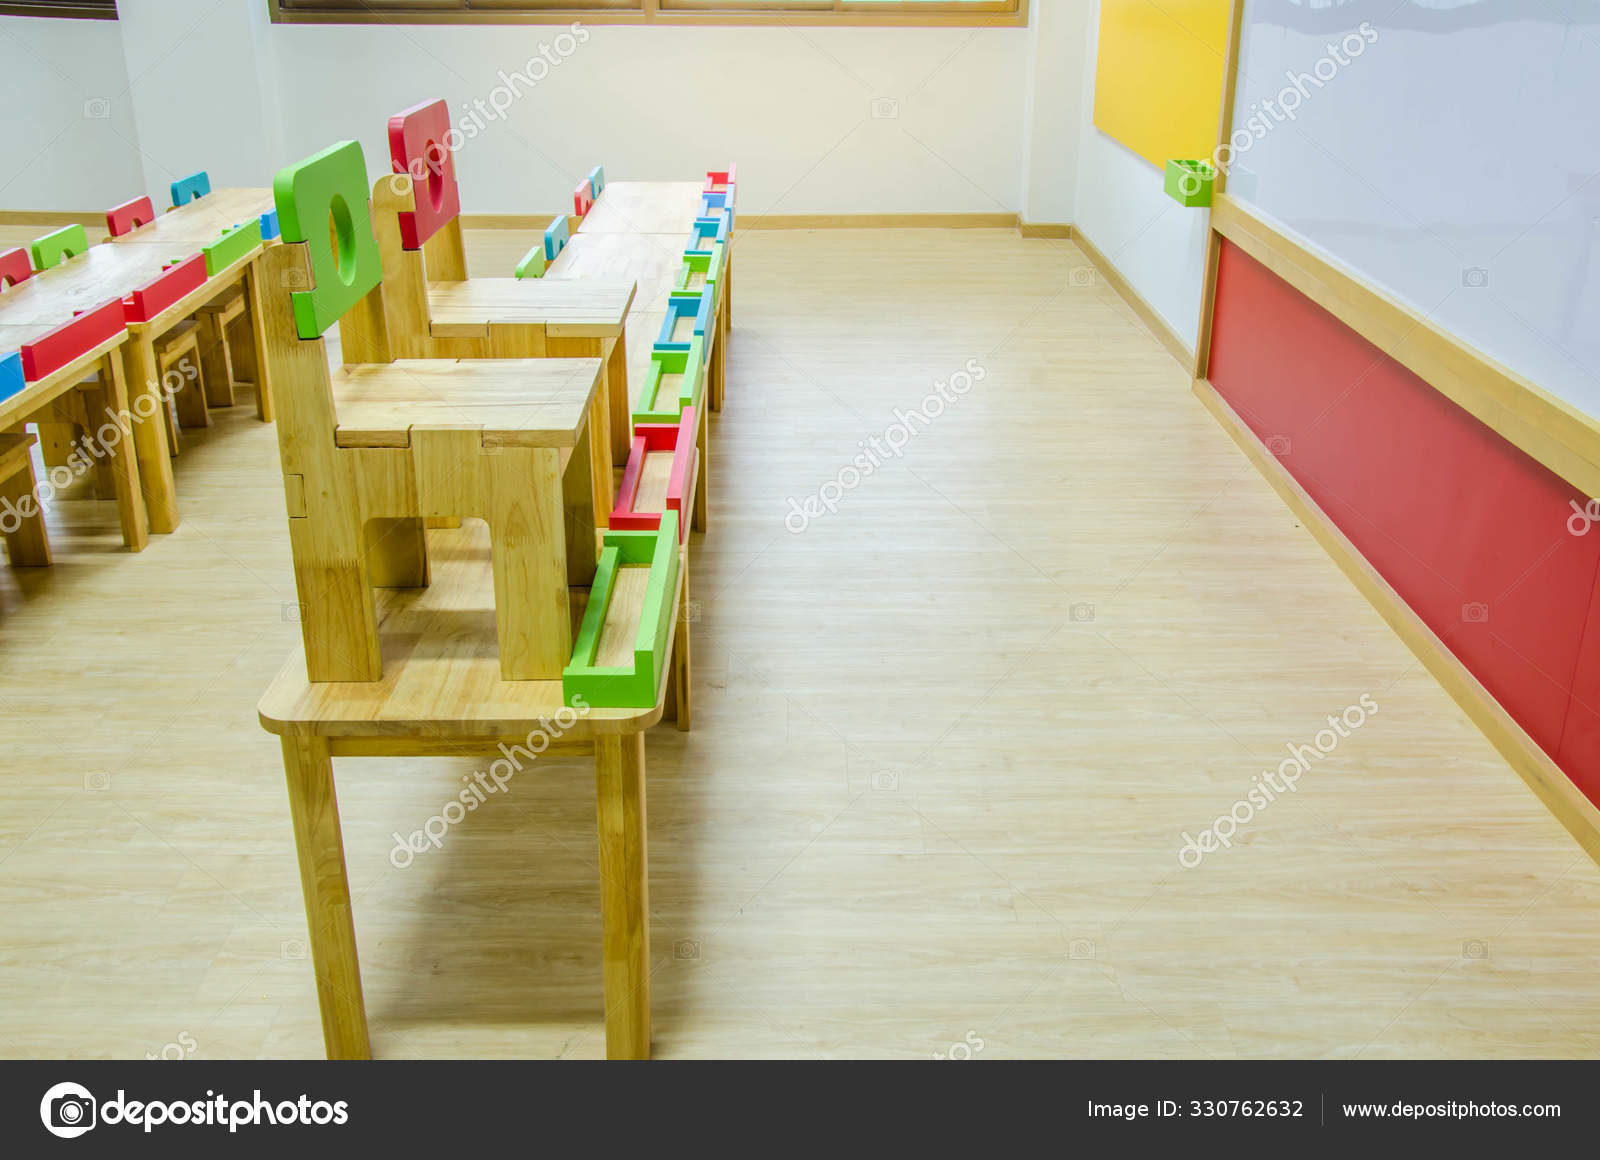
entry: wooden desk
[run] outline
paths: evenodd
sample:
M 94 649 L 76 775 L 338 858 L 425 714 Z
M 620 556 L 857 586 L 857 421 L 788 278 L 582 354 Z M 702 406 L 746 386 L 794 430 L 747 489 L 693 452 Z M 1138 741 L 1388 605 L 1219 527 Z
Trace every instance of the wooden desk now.
M 635 283 L 637 287 L 632 306 L 635 312 L 664 310 L 668 296 L 680 273 L 689 227 L 680 232 L 671 234 L 579 233 L 573 236 L 539 281 L 558 284 L 581 279 L 612 279 Z
M 225 231 L 254 219 L 274 208 L 273 191 L 269 188 L 222 188 L 157 216 L 152 222 L 108 243 L 120 247 L 150 244 L 170 247 L 169 259 L 193 253 L 212 243 Z
M 50 375 L 31 383 L 17 394 L 0 401 L 0 432 L 16 426 L 69 391 L 98 370 L 107 405 L 116 415 L 133 415 L 123 373 L 123 348 L 128 340 L 126 331 L 104 342 Z M 130 430 L 122 429 L 113 442 L 108 431 L 104 440 L 95 430 L 89 433 L 94 446 L 108 448 L 124 545 L 133 551 L 142 551 L 148 543 L 148 528 Z M 56 324 L 6 324 L 0 325 L 0 349 L 10 350 L 32 342 Z M 155 414 L 145 420 L 132 419 L 132 427 L 155 426 L 159 433 L 161 419 Z M 0 296 L 0 300 L 36 280 L 32 279 Z M 109 424 L 113 420 L 102 415 L 101 422 Z M 97 423 L 97 431 L 105 429 Z
M 684 253 L 702 201 L 703 182 L 611 182 L 605 188 L 568 243 L 547 268 L 544 279 L 617 278 L 633 280 L 638 286 L 633 308 L 635 314 L 662 312 L 682 269 Z M 725 397 L 725 353 L 731 322 L 734 246 L 728 237 L 715 323 L 708 337 L 708 409 L 720 411 Z
M 273 208 L 270 190 L 220 190 L 165 215 L 114 243 L 92 246 L 86 254 L 36 275 L 0 294 L 0 349 L 28 342 L 71 318 L 74 313 L 132 293 L 160 275 L 164 264 L 197 252 L 228 227 Z M 139 399 L 147 394 L 164 407 L 153 346 L 155 339 L 237 280 L 244 282 L 259 350 L 265 349 L 259 286 L 254 270 L 260 247 L 220 271 L 149 322 L 130 324 L 121 351 L 125 389 L 135 414 L 140 413 Z M 160 422 L 135 422 L 132 432 L 140 486 L 147 511 L 149 532 L 171 533 L 179 524 L 170 458 L 165 434 Z M 261 360 L 257 389 L 271 399 L 265 360 Z M 32 386 L 15 398 L 26 399 L 36 395 Z M 35 408 L 55 397 L 41 397 Z
M 704 182 L 651 182 L 617 181 L 606 184 L 597 200 L 578 228 L 577 234 L 688 234 L 699 214 Z M 683 248 L 681 241 L 676 248 L 681 255 Z
M 486 528 L 476 525 L 427 532 L 434 576 L 428 588 L 383 590 L 378 597 L 383 631 L 383 677 L 379 682 L 309 684 L 302 650 L 292 655 L 258 706 L 262 726 L 281 739 L 327 1054 L 333 1060 L 371 1057 L 332 765 L 333 757 L 470 756 L 483 758 L 482 773 L 514 745 L 531 750 L 530 738 L 543 732 L 551 754 L 594 754 L 596 770 L 607 1057 L 647 1059 L 650 1051 L 649 938 L 644 740 L 643 731 L 661 718 L 667 698 L 688 681 L 687 656 L 680 654 L 678 623 L 685 607 L 683 586 L 674 595 L 671 673 L 658 704 L 652 709 L 592 709 L 568 723 L 560 681 L 503 681 L 500 676 Z M 578 625 L 586 593 L 576 590 L 572 622 Z

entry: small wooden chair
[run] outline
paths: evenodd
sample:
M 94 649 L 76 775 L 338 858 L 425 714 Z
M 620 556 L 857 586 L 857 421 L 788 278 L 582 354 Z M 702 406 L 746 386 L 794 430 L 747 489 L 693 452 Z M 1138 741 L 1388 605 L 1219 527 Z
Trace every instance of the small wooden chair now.
M 236 386 L 247 385 L 257 392 L 257 416 L 266 421 L 270 404 L 259 391 L 258 356 L 247 296 L 242 285 L 235 284 L 201 307 L 196 317 L 201 326 L 200 349 L 206 399 L 208 406 L 234 406 Z
M 10 566 L 15 567 L 49 566 L 52 560 L 42 513 L 34 496 L 35 482 L 30 450 L 36 440 L 32 433 L 0 433 L 0 533 L 6 542 Z
M 612 472 L 602 363 L 598 358 L 421 360 L 349 364 L 331 375 L 322 335 L 337 320 L 346 351 L 359 347 L 363 329 L 384 326 L 380 257 L 368 209 L 365 165 L 358 143 L 347 140 L 278 173 L 274 185 L 282 242 L 263 254 L 263 319 L 276 394 L 275 406 L 308 676 L 311 681 L 377 681 L 383 677 L 373 587 L 421 587 L 428 583 L 425 519 L 474 516 L 489 523 L 500 668 L 505 680 L 560 679 L 574 649 L 569 588 L 593 582 L 599 551 L 596 514 L 609 512 Z M 284 286 L 311 286 L 310 290 L 281 293 Z
M 72 457 L 77 452 L 80 464 L 85 457 L 90 461 L 95 499 L 114 499 L 116 495 L 114 469 L 110 456 L 82 450 L 93 446 L 89 435 L 107 421 L 107 398 L 98 371 L 67 391 L 57 396 L 27 418 L 37 430 L 40 453 L 47 469 L 63 467 L 78 473 Z
M 200 352 L 201 325 L 191 318 L 180 323 L 159 337 L 153 345 L 159 379 L 169 400 L 166 410 L 170 454 L 176 456 L 180 451 L 179 427 L 208 427 L 211 422 L 206 406 L 204 370 Z

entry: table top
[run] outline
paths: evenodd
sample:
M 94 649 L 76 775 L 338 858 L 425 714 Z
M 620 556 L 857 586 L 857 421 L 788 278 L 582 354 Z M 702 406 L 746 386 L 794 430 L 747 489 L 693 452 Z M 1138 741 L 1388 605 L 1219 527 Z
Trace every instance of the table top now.
M 620 233 L 576 234 L 550 265 L 542 281 L 569 282 L 575 279 L 623 279 L 636 283 L 637 290 L 632 306 L 633 311 L 664 310 L 669 294 L 681 271 L 690 229 L 686 226 L 681 233 L 624 234 Z
M 339 446 L 408 447 L 413 432 L 479 430 L 502 446 L 575 447 L 602 377 L 603 362 L 597 358 L 507 359 L 401 359 L 388 364 L 354 364 L 341 367 L 331 379 L 337 421 L 336 440 Z
M 688 234 L 699 214 L 704 182 L 641 182 L 620 181 L 608 183 L 579 227 L 576 236 L 592 234 Z
M 107 244 L 119 247 L 142 246 L 163 246 L 169 249 L 168 258 L 187 256 L 212 242 L 223 232 L 272 210 L 275 204 L 272 190 L 267 188 L 223 188 L 160 215 L 153 222 Z
M 428 531 L 431 584 L 423 589 L 381 589 L 376 592 L 384 676 L 377 682 L 308 683 L 302 649 L 297 647 L 257 707 L 261 723 L 269 732 L 397 742 L 396 752 L 442 751 L 469 739 L 521 739 L 554 719 L 564 705 L 561 681 L 503 681 L 500 676 L 488 531 L 479 521 L 468 521 L 460 528 Z M 663 703 L 647 709 L 590 709 L 561 732 L 561 740 L 580 741 L 603 735 L 638 732 L 660 720 Z M 575 588 L 572 621 L 575 631 L 581 620 L 587 592 Z M 679 593 L 674 593 L 671 623 L 677 632 Z
M 453 328 L 482 332 L 489 323 L 542 323 L 554 337 L 612 337 L 621 329 L 634 302 L 635 290 L 632 279 L 606 279 L 564 280 L 497 278 L 473 278 L 466 281 L 431 284 L 428 291 L 429 313 L 434 335 L 447 336 Z
M 126 297 L 160 275 L 166 263 L 193 255 L 220 235 L 236 219 L 232 214 L 248 205 L 271 206 L 270 190 L 221 190 L 170 213 L 122 239 L 91 246 L 86 253 L 0 292 L 0 328 L 4 328 L 0 349 L 10 350 L 34 341 L 57 326 L 70 320 L 75 312 L 99 306 L 114 298 Z

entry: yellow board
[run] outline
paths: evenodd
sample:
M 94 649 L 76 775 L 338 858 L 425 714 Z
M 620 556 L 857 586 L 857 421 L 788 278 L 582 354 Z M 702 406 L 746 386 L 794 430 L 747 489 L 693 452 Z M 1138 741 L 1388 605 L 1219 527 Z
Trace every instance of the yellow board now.
M 1101 0 L 1093 124 L 1160 168 L 1170 159 L 1203 159 L 1215 150 L 1223 81 L 1230 0 Z

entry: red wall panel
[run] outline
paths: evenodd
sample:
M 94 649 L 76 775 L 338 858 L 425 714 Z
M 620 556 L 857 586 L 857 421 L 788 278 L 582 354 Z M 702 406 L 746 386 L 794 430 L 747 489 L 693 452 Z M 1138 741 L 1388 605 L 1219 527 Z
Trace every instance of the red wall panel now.
M 1576 537 L 1567 528 L 1571 500 L 1585 501 L 1575 489 L 1495 433 L 1233 245 L 1224 242 L 1219 267 L 1209 376 L 1211 383 L 1370 562 L 1488 689 L 1590 797 L 1600 803 L 1600 605 L 1596 587 L 1600 566 L 1600 527 Z M 1587 740 L 1567 733 L 1581 653 L 1589 694 L 1578 693 L 1594 717 Z
M 1600 584 L 1597 584 L 1591 603 L 1573 686 L 1573 698 L 1566 725 L 1558 762 L 1592 801 L 1600 805 Z M 1596 524 L 1587 535 L 1600 538 L 1600 524 Z

